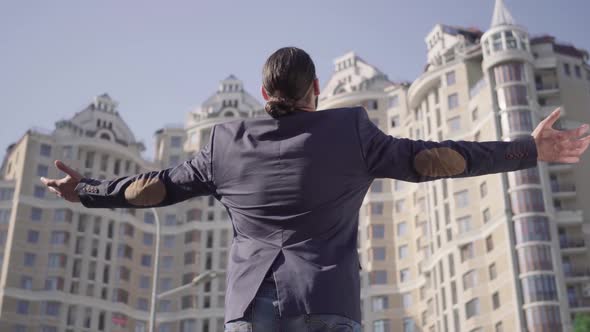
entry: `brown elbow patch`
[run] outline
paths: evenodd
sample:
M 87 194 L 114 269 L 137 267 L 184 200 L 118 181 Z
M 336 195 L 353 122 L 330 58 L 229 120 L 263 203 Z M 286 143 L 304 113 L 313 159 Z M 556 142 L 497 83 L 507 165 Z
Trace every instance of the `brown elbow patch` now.
M 166 189 L 164 183 L 157 178 L 147 178 L 145 179 L 139 179 L 130 184 L 125 190 L 124 195 L 128 203 L 137 206 L 152 206 L 160 203 L 166 198 Z
M 417 172 L 423 176 L 434 177 L 439 177 L 454 176 L 463 173 L 466 168 L 466 161 L 460 153 L 448 147 L 443 147 L 439 148 L 427 149 L 418 153 L 415 157 L 414 162 L 414 166 Z

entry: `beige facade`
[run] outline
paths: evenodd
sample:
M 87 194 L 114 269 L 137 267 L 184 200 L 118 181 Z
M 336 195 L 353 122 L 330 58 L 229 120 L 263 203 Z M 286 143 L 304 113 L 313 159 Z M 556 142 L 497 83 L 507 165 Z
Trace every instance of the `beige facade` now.
M 361 213 L 359 247 L 363 265 L 363 324 L 366 331 L 571 331 L 572 316 L 579 312 L 590 312 L 590 228 L 588 224 L 588 170 L 590 159 L 587 154 L 578 166 L 540 163 L 538 168 L 526 171 L 415 184 L 391 180 L 377 180 L 366 197 Z M 436 25 L 425 40 L 428 47 L 427 66 L 423 74 L 409 85 L 391 82 L 377 70 L 352 53 L 336 60 L 334 73 L 322 94 L 320 108 L 363 105 L 376 124 L 393 136 L 438 141 L 449 139 L 470 141 L 511 140 L 531 133 L 535 125 L 559 105 L 563 107 L 563 116 L 556 126 L 567 129 L 590 121 L 590 69 L 587 52 L 560 43 L 548 36 L 530 38 L 525 29 L 516 25 L 501 1 L 497 1 L 492 27 L 486 32 L 443 25 Z
M 376 179 L 367 194 L 360 215 L 358 248 L 361 259 L 363 325 L 365 331 L 443 332 L 570 331 L 574 313 L 590 313 L 590 173 L 590 156 L 586 154 L 580 165 L 540 164 L 535 170 L 414 184 L 390 179 Z M 150 210 L 116 209 L 93 210 L 58 199 L 43 188 L 38 176 L 59 177 L 52 160 L 61 159 L 87 176 L 104 180 L 172 166 L 186 160 L 207 143 L 212 127 L 219 122 L 264 115 L 262 105 L 244 90 L 242 82 L 232 76 L 220 82 L 218 90 L 186 117 L 185 125 L 162 128 L 155 133 L 155 160 L 142 159 L 143 144 L 137 141 L 117 111 L 117 104 L 107 95 L 97 96 L 88 107 L 67 120 L 57 122 L 54 131 L 32 129 L 8 149 L 0 170 L 0 331 L 20 332 L 27 331 L 146 331 L 154 261 L 155 219 Z M 486 32 L 437 24 L 425 39 L 428 48 L 426 69 L 413 83 L 397 83 L 352 52 L 335 59 L 335 70 L 320 95 L 320 109 L 362 105 L 379 128 L 395 137 L 439 141 L 448 139 L 473 141 L 510 140 L 529 134 L 539 121 L 560 104 L 564 115 L 557 125 L 567 129 L 590 120 L 590 69 L 587 52 L 557 42 L 552 36 L 530 37 L 524 28 L 517 26 L 505 7 L 498 0 L 491 29 Z M 232 232 L 226 211 L 215 199 L 199 198 L 157 210 L 162 223 L 159 292 L 189 283 L 195 275 L 207 270 L 220 271 L 220 278 L 159 302 L 158 331 L 223 331 L 224 273 Z
M 65 202 L 44 189 L 39 176 L 53 178 L 61 176 L 52 164 L 59 158 L 89 178 L 108 179 L 174 166 L 187 159 L 208 140 L 208 133 L 198 136 L 216 123 L 239 117 L 251 117 L 259 114 L 262 106 L 242 89 L 241 82 L 232 76 L 222 82 L 219 90 L 199 109 L 189 115 L 186 127 L 169 126 L 155 132 L 155 160 L 142 160 L 143 143 L 137 142 L 118 112 L 116 103 L 107 94 L 96 97 L 89 106 L 68 120 L 57 122 L 54 131 L 31 129 L 17 142 L 9 147 L 1 168 L 0 193 L 0 229 L 2 273 L 0 277 L 0 331 L 68 331 L 147 331 L 147 325 L 154 264 L 155 236 L 155 218 L 150 210 L 120 209 L 87 209 L 80 205 Z M 195 289 L 158 301 L 158 331 L 223 331 L 225 278 L 224 274 L 232 232 L 227 213 L 214 199 L 197 198 L 169 207 L 157 208 L 161 228 L 159 293 L 190 283 L 197 274 L 209 270 L 219 271 L 219 277 Z

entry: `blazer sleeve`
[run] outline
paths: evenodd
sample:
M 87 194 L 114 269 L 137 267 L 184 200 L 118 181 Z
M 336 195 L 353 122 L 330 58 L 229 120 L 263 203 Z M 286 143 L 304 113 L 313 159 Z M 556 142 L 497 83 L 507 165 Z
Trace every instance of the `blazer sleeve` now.
M 396 138 L 384 133 L 369 120 L 366 110 L 359 108 L 357 112 L 357 127 L 361 150 L 369 175 L 375 178 L 389 178 L 411 182 L 421 182 L 445 178 L 465 177 L 512 171 L 533 167 L 537 165 L 537 152 L 536 145 L 532 136 L 507 142 L 501 141 L 479 142 L 457 141 L 449 141 L 437 142 Z
M 207 146 L 197 153 L 195 157 L 175 167 L 157 171 L 148 172 L 132 176 L 122 177 L 112 180 L 99 180 L 87 178 L 83 178 L 75 188 L 82 204 L 89 208 L 144 208 L 171 205 L 193 197 L 214 194 L 216 189 L 212 179 L 212 164 L 211 151 L 213 143 L 213 128 L 210 142 Z

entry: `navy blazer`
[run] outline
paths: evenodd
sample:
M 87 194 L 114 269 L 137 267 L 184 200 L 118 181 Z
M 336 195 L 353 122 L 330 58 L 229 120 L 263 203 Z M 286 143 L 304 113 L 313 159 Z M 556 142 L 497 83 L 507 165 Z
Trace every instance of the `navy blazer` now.
M 272 270 L 277 285 L 280 314 L 287 316 L 309 313 L 342 315 L 361 322 L 359 267 L 357 240 L 359 209 L 368 189 L 375 178 L 388 178 L 412 182 L 419 182 L 451 177 L 463 177 L 518 170 L 535 166 L 537 162 L 537 151 L 533 137 L 528 137 L 510 142 L 477 142 L 455 141 L 434 142 L 396 138 L 385 134 L 372 123 L 363 108 L 344 108 L 315 112 L 298 112 L 276 119 L 268 117 L 233 121 L 216 125 L 212 131 L 209 144 L 192 159 L 172 168 L 104 181 L 83 178 L 76 189 L 85 207 L 148 207 L 168 205 L 197 196 L 212 195 L 226 207 L 233 224 L 234 234 L 227 270 L 225 322 L 241 318 L 254 297 L 267 271 Z

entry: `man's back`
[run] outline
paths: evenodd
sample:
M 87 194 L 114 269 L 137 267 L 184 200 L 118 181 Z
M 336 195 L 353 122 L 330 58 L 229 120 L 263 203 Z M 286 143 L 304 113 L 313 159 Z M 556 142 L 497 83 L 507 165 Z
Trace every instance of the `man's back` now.
M 260 119 L 230 122 L 215 127 L 211 137 L 211 174 L 216 190 L 215 195 L 230 213 L 235 232 L 228 268 L 228 288 L 226 300 L 226 320 L 241 318 L 271 265 L 278 291 L 279 309 L 282 315 L 294 315 L 304 312 L 339 314 L 360 321 L 359 293 L 359 261 L 356 249 L 359 210 L 372 178 L 367 172 L 360 146 L 357 123 L 359 109 L 337 109 L 320 112 L 300 112 L 278 119 Z

